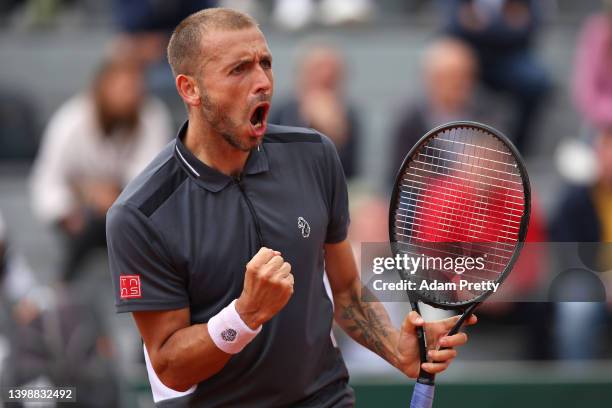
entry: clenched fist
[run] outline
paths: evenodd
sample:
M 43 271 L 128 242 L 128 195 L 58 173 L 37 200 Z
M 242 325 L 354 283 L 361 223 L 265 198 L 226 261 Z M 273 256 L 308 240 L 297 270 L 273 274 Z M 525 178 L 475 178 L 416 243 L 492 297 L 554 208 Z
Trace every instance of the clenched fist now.
M 262 247 L 246 266 L 246 270 L 243 290 L 235 305 L 236 310 L 242 319 L 250 328 L 255 329 L 278 313 L 287 303 L 293 292 L 294 278 L 291 272 L 291 265 L 284 260 L 279 252 L 268 248 Z

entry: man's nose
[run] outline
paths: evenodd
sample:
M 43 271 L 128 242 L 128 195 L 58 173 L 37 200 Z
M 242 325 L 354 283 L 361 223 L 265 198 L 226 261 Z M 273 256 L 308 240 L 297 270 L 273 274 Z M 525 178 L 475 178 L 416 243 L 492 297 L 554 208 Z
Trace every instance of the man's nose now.
M 256 68 L 256 76 L 254 84 L 254 88 L 253 93 L 256 94 L 270 94 L 272 89 L 273 83 L 273 79 L 272 75 L 271 70 L 265 70 L 261 67 Z

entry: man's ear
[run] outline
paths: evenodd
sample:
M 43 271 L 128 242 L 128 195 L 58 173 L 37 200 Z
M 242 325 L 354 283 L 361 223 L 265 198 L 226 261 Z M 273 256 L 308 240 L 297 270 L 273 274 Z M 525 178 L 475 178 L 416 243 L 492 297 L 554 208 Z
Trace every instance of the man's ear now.
M 199 106 L 201 99 L 200 100 L 201 91 L 197 83 L 193 77 L 182 74 L 178 74 L 175 80 L 176 87 L 179 94 L 185 103 L 189 106 Z

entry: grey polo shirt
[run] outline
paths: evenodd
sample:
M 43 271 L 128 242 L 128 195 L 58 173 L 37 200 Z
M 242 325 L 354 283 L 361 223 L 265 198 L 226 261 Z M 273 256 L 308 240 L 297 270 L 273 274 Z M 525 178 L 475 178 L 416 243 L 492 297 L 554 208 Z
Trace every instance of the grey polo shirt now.
M 346 238 L 349 221 L 346 182 L 334 145 L 328 138 L 310 129 L 269 125 L 262 145 L 251 152 L 240 178 L 231 178 L 203 164 L 182 143 L 188 124 L 184 124 L 178 134 L 140 175 L 129 184 L 108 212 L 107 227 L 108 250 L 118 312 L 176 309 L 190 307 L 191 323 L 204 323 L 241 294 L 246 264 L 263 245 L 279 251 L 291 265 L 295 279 L 294 294 L 279 314 L 263 325 L 263 330 L 244 350 L 233 356 L 220 372 L 185 393 L 178 393 L 164 387 L 152 369 L 145 349 L 149 377 L 158 407 L 218 407 L 351 406 L 353 399 L 352 390 L 347 386 L 348 374 L 341 356 L 330 337 L 333 315 L 332 304 L 324 286 L 324 243 L 337 243 Z

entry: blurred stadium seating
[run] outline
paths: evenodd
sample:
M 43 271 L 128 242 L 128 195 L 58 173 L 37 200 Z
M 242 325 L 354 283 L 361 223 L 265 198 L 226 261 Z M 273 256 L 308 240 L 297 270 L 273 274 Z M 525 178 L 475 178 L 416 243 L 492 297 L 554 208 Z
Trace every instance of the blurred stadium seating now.
M 342 27 L 311 27 L 301 31 L 288 33 L 271 24 L 265 13 L 271 9 L 271 1 L 262 2 L 261 22 L 274 56 L 274 65 L 276 95 L 287 94 L 292 87 L 297 43 L 312 35 L 331 39 L 346 55 L 350 72 L 348 93 L 359 109 L 363 131 L 361 155 L 363 182 L 371 190 L 384 192 L 386 180 L 386 154 L 390 140 L 391 115 L 396 105 L 414 95 L 419 86 L 419 59 L 424 46 L 439 26 L 434 0 L 386 0 L 377 2 L 376 14 L 366 25 Z M 115 33 L 111 18 L 110 2 L 56 0 L 46 9 L 36 9 L 34 2 L 8 2 L 0 8 L 0 102 L 3 94 L 16 95 L 29 104 L 28 112 L 37 132 L 60 104 L 87 85 Z M 510 329 L 474 334 L 458 362 L 441 378 L 437 406 L 504 407 L 612 407 L 612 360 L 569 363 L 513 361 L 520 351 Z M 553 78 L 554 92 L 548 102 L 538 127 L 538 138 L 531 141 L 531 153 L 527 160 L 533 187 L 538 193 L 544 215 L 550 214 L 563 182 L 555 167 L 553 152 L 562 139 L 579 137 L 581 120 L 572 105 L 569 88 L 577 33 L 584 18 L 600 8 L 599 0 L 541 0 L 548 5 L 550 13 L 536 48 Z M 55 235 L 32 216 L 27 183 L 33 150 L 29 141 L 24 141 L 15 160 L 6 160 L 0 151 L 0 211 L 4 214 L 13 245 L 23 252 L 42 282 L 50 284 L 56 281 L 60 250 Z M 383 407 L 406 406 L 411 392 L 411 383 L 389 368 L 375 375 L 370 372 L 352 372 L 360 407 Z M 144 371 L 128 373 L 130 380 L 123 401 L 125 406 L 147 406 L 151 403 Z M 112 295 L 108 292 L 108 299 L 101 302 L 110 319 L 118 319 L 115 328 L 123 333 L 131 330 L 129 317 L 116 318 L 112 313 Z M 104 256 L 92 258 L 92 268 L 110 292 L 110 280 L 106 281 Z M 503 114 L 507 109 L 507 100 L 493 95 L 492 104 Z M 179 105 L 174 119 L 177 124 L 183 120 Z M 0 139 L 0 150 L 6 146 Z M 127 366 L 124 373 L 135 369 Z

